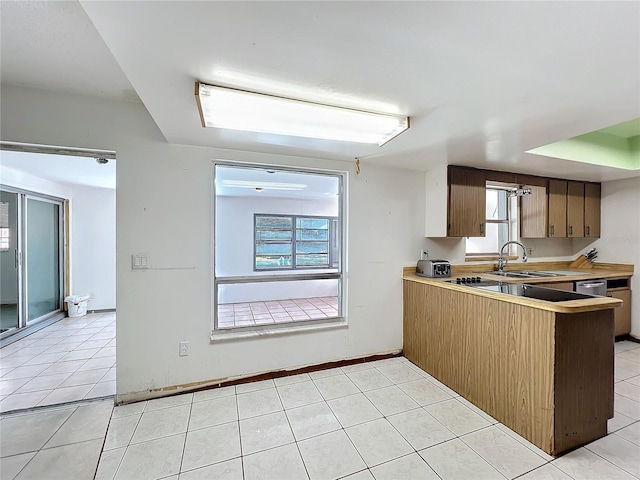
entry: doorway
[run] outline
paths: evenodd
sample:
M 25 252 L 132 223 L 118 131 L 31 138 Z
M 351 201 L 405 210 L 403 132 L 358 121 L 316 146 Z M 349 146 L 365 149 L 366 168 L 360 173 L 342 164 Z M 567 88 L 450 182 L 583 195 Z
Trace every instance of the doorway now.
M 61 313 L 63 308 L 64 262 L 64 200 L 4 186 L 0 186 L 0 254 L 2 270 L 0 276 L 1 307 L 0 312 L 0 333 L 2 337 L 14 333 L 16 329 L 21 329 Z
M 0 285 L 3 307 L 0 311 L 0 320 L 4 333 L 0 333 L 0 352 L 3 376 L 0 380 L 0 413 L 48 405 L 114 395 L 116 352 L 115 274 L 116 266 L 115 229 L 116 209 L 115 152 L 86 151 L 60 147 L 10 145 L 0 142 L 0 158 L 2 162 L 2 181 L 0 185 Z M 70 294 L 87 298 L 87 314 L 66 317 L 64 298 Z

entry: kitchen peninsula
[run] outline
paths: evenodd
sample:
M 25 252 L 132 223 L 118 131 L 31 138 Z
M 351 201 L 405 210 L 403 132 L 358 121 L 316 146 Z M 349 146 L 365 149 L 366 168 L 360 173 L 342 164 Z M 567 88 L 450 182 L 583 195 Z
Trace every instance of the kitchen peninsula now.
M 403 274 L 404 304 L 404 356 L 492 416 L 549 454 L 555 455 L 607 435 L 607 420 L 613 416 L 614 354 L 614 309 L 622 305 L 622 301 L 615 298 L 603 297 L 554 302 L 496 292 L 444 280 L 420 277 L 415 274 L 415 268 L 405 268 Z M 600 277 L 632 275 L 634 267 L 629 270 L 598 271 Z M 478 272 L 480 267 L 463 266 L 459 271 L 463 274 L 471 268 L 485 279 L 495 279 L 490 271 Z M 528 283 L 539 283 L 550 280 L 541 277 Z M 584 278 L 593 278 L 594 272 L 584 271 Z M 460 275 L 453 266 L 453 275 Z M 582 279 L 581 274 L 570 279 Z

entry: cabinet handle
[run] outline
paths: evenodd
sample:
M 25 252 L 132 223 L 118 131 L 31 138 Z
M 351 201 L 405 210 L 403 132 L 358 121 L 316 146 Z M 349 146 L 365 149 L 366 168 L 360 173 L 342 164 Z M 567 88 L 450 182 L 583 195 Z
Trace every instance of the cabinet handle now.
M 569 235 L 572 236 L 573 234 L 573 227 L 571 226 L 569 226 Z
M 480 223 L 480 233 L 484 235 L 485 233 L 485 223 Z
M 555 225 L 551 225 L 550 230 L 551 237 L 552 236 L 556 235 L 555 234 Z
M 586 226 L 586 234 L 587 236 L 590 235 L 590 226 Z

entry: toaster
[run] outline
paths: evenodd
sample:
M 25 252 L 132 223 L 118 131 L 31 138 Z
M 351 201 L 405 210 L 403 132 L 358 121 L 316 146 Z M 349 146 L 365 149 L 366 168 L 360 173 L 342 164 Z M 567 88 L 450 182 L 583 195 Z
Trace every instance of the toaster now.
M 451 266 L 449 261 L 445 260 L 419 260 L 416 269 L 416 275 L 431 278 L 443 278 L 451 276 Z

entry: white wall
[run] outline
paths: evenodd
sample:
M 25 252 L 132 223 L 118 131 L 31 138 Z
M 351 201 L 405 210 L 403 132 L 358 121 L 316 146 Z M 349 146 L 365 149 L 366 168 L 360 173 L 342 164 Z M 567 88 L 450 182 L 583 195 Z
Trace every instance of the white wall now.
M 638 279 L 640 272 L 640 209 L 640 177 L 602 183 L 601 220 L 601 236 L 593 246 L 599 250 L 598 261 L 634 264 L 635 268 L 631 286 L 632 290 L 632 320 L 631 333 L 635 338 L 640 338 L 640 283 Z
M 338 217 L 337 197 L 330 199 L 294 199 L 290 198 L 219 196 L 216 201 L 216 214 L 215 218 L 217 235 L 216 244 L 216 276 L 254 276 L 273 274 L 275 272 L 254 272 L 253 267 L 254 243 L 254 214 L 259 213 L 324 216 Z M 307 281 L 222 285 L 219 290 L 219 303 L 277 300 L 295 298 L 334 296 L 338 294 L 338 282 L 334 280 L 309 280 Z M 287 272 L 277 272 L 283 275 L 302 272 L 292 270 Z M 307 270 L 302 273 L 317 271 L 326 272 L 327 270 Z
M 71 205 L 72 217 L 71 253 L 73 259 L 72 276 L 72 294 L 93 294 L 93 298 L 87 303 L 90 310 L 111 309 L 116 308 L 116 207 L 116 191 L 111 189 L 73 185 L 73 199 Z
M 15 87 L 2 87 L 2 140 L 108 149 L 117 151 L 117 390 L 119 400 L 147 395 L 147 391 L 174 385 L 225 378 L 398 350 L 402 348 L 402 267 L 413 263 L 424 236 L 424 176 L 415 172 L 371 166 L 363 162 L 361 175 L 348 175 L 348 254 L 346 274 L 348 286 L 347 328 L 216 343 L 210 343 L 212 274 L 211 257 L 212 206 L 211 163 L 214 158 L 354 172 L 352 163 L 166 144 L 143 106 Z M 130 254 L 147 252 L 152 269 L 145 271 L 131 271 Z M 190 341 L 190 356 L 178 357 L 178 342 Z M 167 235 L 167 222 L 180 236 Z
M 217 257 L 216 272 L 217 276 L 233 276 L 262 274 L 253 270 L 254 236 L 254 214 L 259 213 L 326 216 L 338 217 L 338 202 L 334 199 L 307 200 L 264 197 L 266 198 L 224 196 L 217 197 L 216 212 L 216 230 L 225 234 L 217 236 L 216 253 Z
M 34 174 L 3 167 L 1 172 L 0 183 L 9 186 L 64 199 L 70 200 L 70 250 L 71 294 L 87 294 L 94 293 L 95 299 L 89 300 L 88 309 L 112 309 L 116 307 L 115 290 L 115 190 L 67 184 L 48 180 Z M 3 284 L 3 302 L 5 296 Z M 3 262 L 6 255 L 2 254 Z M 3 127 L 7 123 L 3 121 Z
M 9 186 L 39 193 L 63 199 L 72 199 L 73 194 L 71 185 L 52 181 L 40 177 L 34 174 L 16 170 L 3 166 L 0 172 L 0 183 Z M 0 149 L 0 162 L 2 157 L 2 152 Z M 4 126 L 4 120 L 1 125 Z

